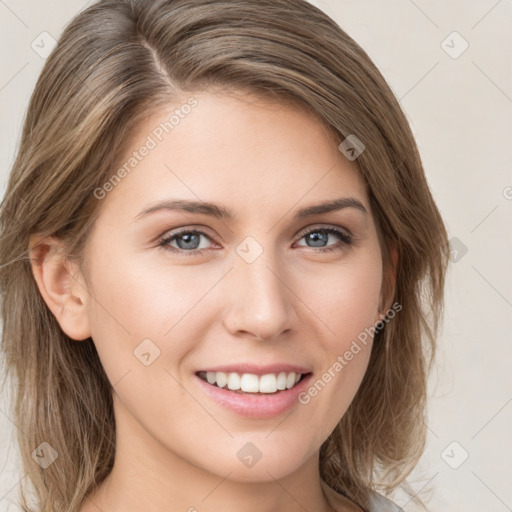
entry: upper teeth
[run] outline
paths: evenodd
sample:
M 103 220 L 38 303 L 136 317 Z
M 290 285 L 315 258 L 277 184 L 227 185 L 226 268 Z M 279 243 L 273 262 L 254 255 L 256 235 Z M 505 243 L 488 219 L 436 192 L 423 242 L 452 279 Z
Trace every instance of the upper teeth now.
M 278 390 L 284 390 L 293 387 L 300 379 L 302 374 L 291 372 L 290 373 L 282 372 L 278 374 L 266 374 L 259 377 L 257 375 L 248 373 L 241 374 L 234 372 L 229 373 L 221 372 L 206 372 L 206 379 L 210 384 L 214 384 L 223 389 L 227 384 L 227 388 L 234 391 L 239 390 L 252 393 L 274 393 Z

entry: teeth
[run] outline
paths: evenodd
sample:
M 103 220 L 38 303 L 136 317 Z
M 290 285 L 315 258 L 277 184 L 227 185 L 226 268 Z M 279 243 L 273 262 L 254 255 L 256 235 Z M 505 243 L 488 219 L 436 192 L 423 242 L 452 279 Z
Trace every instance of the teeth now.
M 277 390 L 277 380 L 275 374 L 267 374 L 260 377 L 259 390 L 260 393 L 275 393 Z
M 259 380 L 257 375 L 253 374 L 242 374 L 240 384 L 240 389 L 245 392 L 250 392 L 255 393 L 259 392 Z M 223 372 L 217 372 L 217 378 Z M 217 384 L 220 388 L 219 384 L 217 379 Z
M 227 385 L 227 388 L 234 391 L 240 390 L 247 393 L 274 393 L 278 391 L 292 388 L 300 379 L 303 374 L 291 372 L 281 372 L 278 374 L 266 374 L 259 377 L 257 375 L 248 373 L 240 374 L 233 372 L 229 373 L 221 372 L 206 372 L 206 381 L 210 384 L 223 388 Z M 200 375 L 204 376 L 204 371 Z
M 236 373 L 229 373 L 227 381 L 228 388 L 231 390 L 239 390 L 241 387 L 241 381 L 240 376 Z
M 216 382 L 218 386 L 219 387 L 224 388 L 227 382 L 227 374 L 223 372 L 217 372 L 216 375 Z
M 280 372 L 277 379 L 277 388 L 278 390 L 282 390 L 286 389 L 287 379 L 287 374 L 284 372 Z

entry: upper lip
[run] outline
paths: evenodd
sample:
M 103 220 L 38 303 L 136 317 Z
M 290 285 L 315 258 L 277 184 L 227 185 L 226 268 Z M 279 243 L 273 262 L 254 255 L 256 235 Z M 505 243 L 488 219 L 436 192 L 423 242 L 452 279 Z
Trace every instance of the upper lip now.
M 282 372 L 291 373 L 291 372 L 303 374 L 309 373 L 312 371 L 303 366 L 286 363 L 277 363 L 265 365 L 257 365 L 253 363 L 245 362 L 247 363 L 235 363 L 204 368 L 198 371 L 210 372 L 214 372 L 237 373 L 242 374 L 246 373 L 251 374 L 255 374 L 259 376 L 267 374 L 278 374 Z

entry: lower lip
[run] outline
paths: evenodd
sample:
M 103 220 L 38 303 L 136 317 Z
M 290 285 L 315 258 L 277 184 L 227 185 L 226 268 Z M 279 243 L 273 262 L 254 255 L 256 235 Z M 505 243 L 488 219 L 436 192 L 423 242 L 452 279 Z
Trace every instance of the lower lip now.
M 238 414 L 251 418 L 271 418 L 282 414 L 290 409 L 295 405 L 299 403 L 298 396 L 306 389 L 313 374 L 310 373 L 304 377 L 292 388 L 278 392 L 274 394 L 238 393 L 209 384 L 196 375 L 195 376 L 203 390 L 214 400 L 228 409 Z

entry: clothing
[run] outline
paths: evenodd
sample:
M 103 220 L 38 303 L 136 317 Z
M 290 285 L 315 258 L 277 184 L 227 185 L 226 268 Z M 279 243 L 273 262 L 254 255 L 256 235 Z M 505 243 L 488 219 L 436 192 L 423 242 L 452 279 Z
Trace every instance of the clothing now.
M 374 491 L 371 495 L 371 501 L 367 512 L 404 512 L 402 508 L 399 507 L 393 502 L 382 495 Z
M 369 502 L 369 506 L 365 510 L 365 512 L 403 512 L 405 511 L 393 502 L 376 491 L 370 491 Z M 333 489 L 322 479 L 321 484 L 324 489 L 324 492 L 327 497 L 331 497 L 333 503 L 338 503 L 339 497 L 340 495 Z

